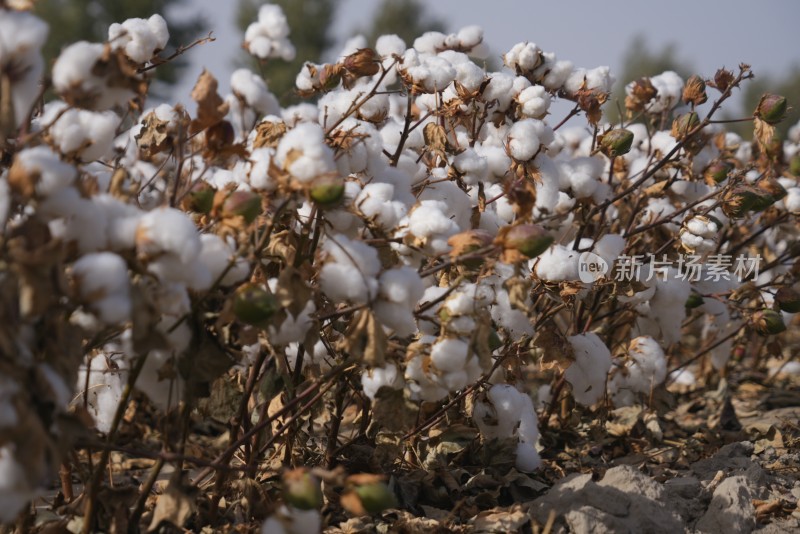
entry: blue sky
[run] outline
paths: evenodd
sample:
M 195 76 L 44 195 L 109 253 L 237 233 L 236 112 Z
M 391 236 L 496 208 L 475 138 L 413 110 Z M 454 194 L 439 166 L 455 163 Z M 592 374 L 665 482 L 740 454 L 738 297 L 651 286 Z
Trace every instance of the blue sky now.
M 792 65 L 800 65 L 800 31 L 796 28 L 800 17 L 800 0 L 639 0 L 574 0 L 570 1 L 548 0 L 438 0 L 426 3 L 428 10 L 446 23 L 451 31 L 470 24 L 479 24 L 484 28 L 486 41 L 498 56 L 519 41 L 533 41 L 545 50 L 555 52 L 558 58 L 571 60 L 576 66 L 589 67 L 609 65 L 616 74 L 621 72 L 622 58 L 635 35 L 644 35 L 650 50 L 657 50 L 672 43 L 676 45 L 677 57 L 691 63 L 699 74 L 709 78 L 721 65 L 733 69 L 741 62 L 750 63 L 756 75 L 779 75 Z M 235 67 L 233 59 L 240 49 L 241 37 L 234 24 L 236 0 L 186 0 L 187 7 L 204 13 L 218 40 L 190 53 L 192 67 L 176 95 L 179 100 L 186 101 L 194 81 L 205 64 L 217 77 L 222 90 L 227 91 L 229 75 Z M 367 26 L 380 2 L 376 0 L 341 0 L 334 32 L 341 42 L 358 28 Z

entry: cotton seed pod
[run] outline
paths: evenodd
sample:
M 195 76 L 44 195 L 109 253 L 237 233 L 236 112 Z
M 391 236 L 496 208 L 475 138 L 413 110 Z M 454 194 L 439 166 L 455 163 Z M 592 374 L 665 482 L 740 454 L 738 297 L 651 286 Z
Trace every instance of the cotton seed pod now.
M 695 128 L 700 125 L 700 120 L 698 114 L 695 112 L 689 112 L 678 117 L 673 121 L 671 131 L 672 137 L 679 140 L 683 139 Z
M 723 68 L 724 69 L 718 69 L 715 74 L 714 81 L 714 85 L 720 92 L 724 93 L 728 89 L 735 79 L 733 73 Z
M 323 90 L 329 91 L 335 89 L 341 81 L 343 67 L 339 64 L 325 64 L 321 70 L 319 76 L 319 82 Z
M 684 103 L 698 105 L 705 103 L 707 100 L 705 81 L 698 75 L 692 75 L 687 81 L 684 87 L 682 98 Z
M 204 214 L 210 212 L 213 207 L 214 197 L 217 191 L 211 185 L 204 181 L 197 181 L 193 186 L 182 202 L 182 207 L 186 210 Z
M 273 316 L 279 309 L 280 305 L 276 297 L 258 285 L 249 283 L 241 286 L 236 290 L 234 297 L 233 308 L 234 314 L 238 320 L 246 324 L 257 326 L 261 326 Z
M 685 307 L 688 309 L 694 309 L 700 306 L 705 302 L 702 296 L 696 293 L 691 293 L 688 297 L 685 303 Z
M 339 203 L 344 196 L 345 188 L 344 180 L 340 177 L 336 176 L 324 176 L 315 180 L 308 194 L 315 203 L 322 207 L 328 207 Z
M 506 249 L 510 249 L 518 251 L 528 258 L 533 258 L 538 256 L 544 252 L 553 242 L 554 238 L 541 227 L 537 225 L 527 224 L 522 224 L 513 226 L 502 228 L 499 233 L 495 241 Z
M 297 509 L 306 510 L 319 509 L 323 503 L 323 496 L 319 480 L 304 469 L 296 469 L 291 471 L 287 471 L 283 476 L 284 492 L 283 492 L 285 500 L 292 506 Z
M 726 216 L 733 218 L 740 218 L 753 209 L 754 205 L 759 201 L 759 192 L 754 188 L 747 186 L 739 186 L 729 191 L 724 195 L 723 200 L 722 209 Z
M 733 169 L 735 168 L 733 164 L 727 161 L 717 161 L 712 163 L 705 169 L 704 174 L 707 183 L 711 185 L 714 183 L 720 183 L 727 179 Z
M 773 202 L 781 200 L 788 194 L 786 190 L 775 178 L 769 177 L 759 182 L 757 186 L 759 190 L 772 197 Z
M 260 195 L 249 191 L 235 191 L 228 195 L 225 199 L 222 205 L 221 214 L 223 218 L 227 218 L 241 216 L 247 224 L 252 223 L 261 212 L 262 208 Z
M 364 509 L 370 514 L 377 514 L 386 509 L 396 507 L 397 503 L 395 496 L 383 482 L 374 482 L 355 487 L 355 492 L 359 498 Z
M 775 297 L 775 302 L 777 303 L 780 310 L 789 313 L 800 313 L 800 292 L 791 287 L 784 286 L 777 290 Z
M 343 67 L 351 74 L 358 77 L 376 75 L 380 70 L 380 58 L 374 50 L 370 48 L 362 48 L 346 57 L 342 62 Z
M 624 129 L 613 129 L 602 136 L 599 145 L 599 150 L 608 157 L 614 157 L 626 154 L 630 151 L 634 138 L 634 134 L 630 130 Z
M 764 94 L 759 102 L 755 114 L 769 124 L 777 124 L 785 117 L 788 105 L 787 99 L 783 96 L 771 94 Z
M 770 309 L 762 309 L 754 314 L 751 319 L 754 328 L 757 333 L 764 336 L 778 334 L 786 330 L 786 326 L 783 320 L 781 313 Z

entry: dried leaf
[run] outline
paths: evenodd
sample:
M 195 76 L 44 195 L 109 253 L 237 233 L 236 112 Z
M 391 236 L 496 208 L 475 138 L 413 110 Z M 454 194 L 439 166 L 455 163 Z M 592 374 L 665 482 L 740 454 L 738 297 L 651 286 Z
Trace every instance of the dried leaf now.
M 383 367 L 385 363 L 385 356 L 388 340 L 382 326 L 376 319 L 371 309 L 363 309 L 358 311 L 343 337 L 342 341 L 343 349 L 353 357 L 362 361 L 370 367 Z
M 526 525 L 530 522 L 530 516 L 525 512 L 520 504 L 516 504 L 509 508 L 496 508 L 479 513 L 472 522 L 473 533 L 519 532 Z
M 572 345 L 551 319 L 537 329 L 533 342 L 534 346 L 541 350 L 543 354 L 539 364 L 542 369 L 547 369 L 558 368 L 563 371 L 575 361 L 574 349 Z
M 191 124 L 190 132 L 195 133 L 214 125 L 223 120 L 228 111 L 228 104 L 221 98 L 217 92 L 218 83 L 214 76 L 204 69 L 195 85 L 191 94 L 192 99 L 197 102 L 197 117 Z
M 754 117 L 754 136 L 758 141 L 763 150 L 766 150 L 772 142 L 775 131 L 775 127 L 758 117 Z
M 170 141 L 168 131 L 169 121 L 165 120 L 159 119 L 155 112 L 150 112 L 143 120 L 143 126 L 135 138 L 140 149 L 149 157 L 169 149 Z

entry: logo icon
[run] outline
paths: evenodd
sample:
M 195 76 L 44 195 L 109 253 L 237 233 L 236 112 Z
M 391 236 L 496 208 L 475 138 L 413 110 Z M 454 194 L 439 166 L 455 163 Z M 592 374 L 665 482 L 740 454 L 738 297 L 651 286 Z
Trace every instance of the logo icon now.
M 603 258 L 596 254 L 588 251 L 582 253 L 579 257 L 578 265 L 579 269 L 578 275 L 580 280 L 585 283 L 591 283 L 596 281 L 600 278 L 608 273 L 609 269 L 609 265 Z

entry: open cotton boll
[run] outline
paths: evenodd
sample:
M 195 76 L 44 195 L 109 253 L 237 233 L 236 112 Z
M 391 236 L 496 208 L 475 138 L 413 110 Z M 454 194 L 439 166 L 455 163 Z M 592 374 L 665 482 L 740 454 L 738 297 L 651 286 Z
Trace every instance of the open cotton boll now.
M 162 207 L 151 211 L 142 216 L 136 229 L 136 246 L 138 255 L 148 258 L 153 258 L 162 253 L 173 253 L 182 263 L 187 264 L 196 259 L 201 249 L 201 242 L 196 227 L 187 214 L 174 208 Z
M 467 358 L 470 353 L 469 345 L 465 342 L 459 339 L 444 339 L 434 343 L 431 347 L 431 361 L 438 369 L 446 373 L 451 372 L 456 372 L 464 370 Z
M 91 43 L 84 41 L 79 41 L 64 48 L 53 66 L 52 73 L 53 86 L 60 95 L 70 95 L 71 99 L 79 102 L 82 106 L 92 109 L 109 109 L 116 106 L 125 106 L 135 95 L 132 90 L 114 85 L 112 80 L 96 74 L 94 68 L 97 62 L 101 60 L 104 53 L 104 45 L 99 43 Z
M 201 244 L 201 248 L 197 261 L 208 269 L 212 282 L 218 279 L 227 268 L 231 261 L 235 260 L 233 265 L 227 272 L 220 282 L 223 287 L 232 285 L 243 280 L 250 273 L 250 266 L 246 259 L 242 257 L 237 257 L 234 248 L 227 242 L 217 235 L 211 234 L 203 234 L 200 236 Z
M 580 157 L 564 162 L 560 162 L 561 180 L 562 189 L 569 189 L 575 198 L 580 199 L 591 197 L 595 192 L 600 184 L 599 179 L 600 175 L 603 171 L 604 164 L 599 158 L 591 157 Z
M 448 395 L 449 389 L 434 381 L 431 375 L 426 372 L 427 366 L 423 364 L 423 357 L 418 355 L 406 362 L 405 378 L 412 398 L 428 402 L 436 402 Z
M 101 432 L 106 433 L 110 431 L 117 408 L 122 395 L 124 385 L 127 381 L 128 363 L 119 355 L 100 353 L 93 357 L 88 364 L 79 370 L 77 382 L 78 395 L 74 403 L 83 404 L 84 395 L 86 395 L 89 411 L 95 422 L 96 428 Z
M 38 146 L 22 150 L 15 155 L 14 162 L 8 176 L 14 182 L 15 172 L 27 175 L 27 180 L 33 182 L 36 194 L 45 197 L 53 195 L 70 186 L 75 180 L 77 173 L 75 168 L 68 164 L 61 161 L 57 154 L 47 146 Z M 22 187 L 28 188 L 27 184 Z
M 278 114 L 280 111 L 280 106 L 274 94 L 269 91 L 263 78 L 257 75 L 248 69 L 243 68 L 235 70 L 231 76 L 230 84 L 232 92 L 243 100 L 246 105 L 262 115 Z
M 278 346 L 287 345 L 291 343 L 299 343 L 304 341 L 309 331 L 315 325 L 315 321 L 312 316 L 316 311 L 316 306 L 311 299 L 305 305 L 302 311 L 296 317 L 289 313 L 286 318 L 280 325 L 274 326 L 270 324 L 268 327 L 269 339 L 272 344 Z
M 53 142 L 61 153 L 78 158 L 85 162 L 97 160 L 108 154 L 112 147 L 116 129 L 119 125 L 121 119 L 112 111 L 97 112 L 75 109 L 69 109 L 62 114 L 49 130 Z
M 536 85 L 526 88 L 518 95 L 517 100 L 519 104 L 519 114 L 523 117 L 542 119 L 546 116 L 551 103 L 550 95 L 547 93 L 545 87 Z
M 286 133 L 281 139 L 275 157 L 276 163 L 290 173 L 300 182 L 307 183 L 319 176 L 336 170 L 336 166 L 334 161 L 333 152 L 325 143 L 325 133 L 318 124 L 306 123 L 300 123 Z
M 462 178 L 466 184 L 473 185 L 485 181 L 488 176 L 489 170 L 487 159 L 479 154 L 472 148 L 468 148 L 453 158 L 453 166 L 463 175 Z
M 800 187 L 792 187 L 787 189 L 787 194 L 782 201 L 787 211 L 791 213 L 800 213 Z
M 432 93 L 444 90 L 456 77 L 456 70 L 447 60 L 441 57 L 429 55 L 419 55 L 415 49 L 408 49 L 404 55 L 401 74 L 409 80 L 412 84 L 428 93 Z
M 19 126 L 26 120 L 39 92 L 38 86 L 44 66 L 44 62 L 40 51 L 47 39 L 49 29 L 45 22 L 28 12 L 0 9 L 0 72 L 10 72 L 10 96 L 15 126 Z
M 361 381 L 364 394 L 371 400 L 375 401 L 375 396 L 381 387 L 388 387 L 392 389 L 402 389 L 404 384 L 403 375 L 399 373 L 397 366 L 393 363 L 389 363 L 382 367 L 378 367 L 363 371 Z
M 337 302 L 350 301 L 354 303 L 363 304 L 373 299 L 377 296 L 379 284 L 376 277 L 382 267 L 376 249 L 358 240 L 351 240 L 343 235 L 339 234 L 334 237 L 329 235 L 323 246 L 324 251 L 328 254 L 331 260 L 324 264 L 320 273 L 320 285 L 322 290 L 332 299 Z
M 532 71 L 542 63 L 543 59 L 541 49 L 535 43 L 525 42 L 521 42 L 516 44 L 503 56 L 504 64 L 511 69 L 517 72 L 527 72 Z
M 448 215 L 449 209 L 445 202 L 438 200 L 422 200 L 416 205 L 405 219 L 408 230 L 414 237 L 421 241 L 421 245 L 434 253 L 446 253 L 450 248 L 447 241 L 451 236 L 461 231 L 459 227 Z
M 573 396 L 577 402 L 585 406 L 589 406 L 597 402 L 603 395 L 605 390 L 606 378 L 611 367 L 611 358 L 610 351 L 596 334 L 591 332 L 586 334 L 571 336 L 568 339 L 574 350 L 575 360 L 565 372 L 564 377 L 571 384 Z
M 679 103 L 683 93 L 684 81 L 678 74 L 673 71 L 666 71 L 661 74 L 650 78 L 650 82 L 657 91 L 656 95 L 648 109 L 649 112 L 658 113 L 672 109 Z
M 95 311 L 99 313 L 100 319 L 109 324 L 120 322 L 130 318 L 132 303 L 130 299 L 130 284 L 127 264 L 123 258 L 116 254 L 109 252 L 100 252 L 83 255 L 73 266 L 72 270 L 81 298 Z
M 535 272 L 540 279 L 552 282 L 570 281 L 579 279 L 579 269 L 578 262 L 580 254 L 576 251 L 559 244 L 554 244 L 536 259 L 531 261 L 536 263 Z
M 461 230 L 469 229 L 472 210 L 472 204 L 469 197 L 454 181 L 448 180 L 447 172 L 445 168 L 432 169 L 431 175 L 431 179 L 440 182 L 428 186 L 419 194 L 418 199 L 422 201 L 434 200 L 443 202 L 447 207 L 446 213 Z
M 514 159 L 521 161 L 529 161 L 540 149 L 540 145 L 546 146 L 555 140 L 553 130 L 542 121 L 535 119 L 523 119 L 513 124 L 509 130 L 507 136 L 507 141 L 509 153 Z
M 394 55 L 403 55 L 403 54 L 407 48 L 404 40 L 395 34 L 385 34 L 387 35 L 382 35 L 377 38 L 375 46 L 375 50 L 380 56 L 385 58 Z
M 650 388 L 663 382 L 666 377 L 666 360 L 664 352 L 660 345 L 651 337 L 647 336 L 641 336 L 631 340 L 628 350 L 628 354 L 633 363 L 630 367 L 633 377 L 635 372 L 636 381 L 633 385 L 641 392 L 648 392 Z
M 257 21 L 250 24 L 245 31 L 244 46 L 249 53 L 263 60 L 270 58 L 280 58 L 286 61 L 291 61 L 295 58 L 296 50 L 288 39 L 290 29 L 285 14 L 280 6 L 271 4 L 265 4 L 260 7 Z
M 605 93 L 610 93 L 615 79 L 608 66 L 602 66 L 588 70 L 581 68 L 575 69 L 564 83 L 564 89 L 571 94 L 575 94 L 582 88 L 591 90 L 592 89 Z
M 594 245 L 593 252 L 601 257 L 608 265 L 612 265 L 616 260 L 624 249 L 626 245 L 625 239 L 620 234 L 606 234 L 597 241 Z
M 122 49 L 129 58 L 136 63 L 144 63 L 151 59 L 154 54 L 164 49 L 169 39 L 169 34 L 166 22 L 161 15 L 155 14 L 148 19 L 132 18 L 120 23 L 111 24 L 108 31 L 108 41 L 113 49 Z

